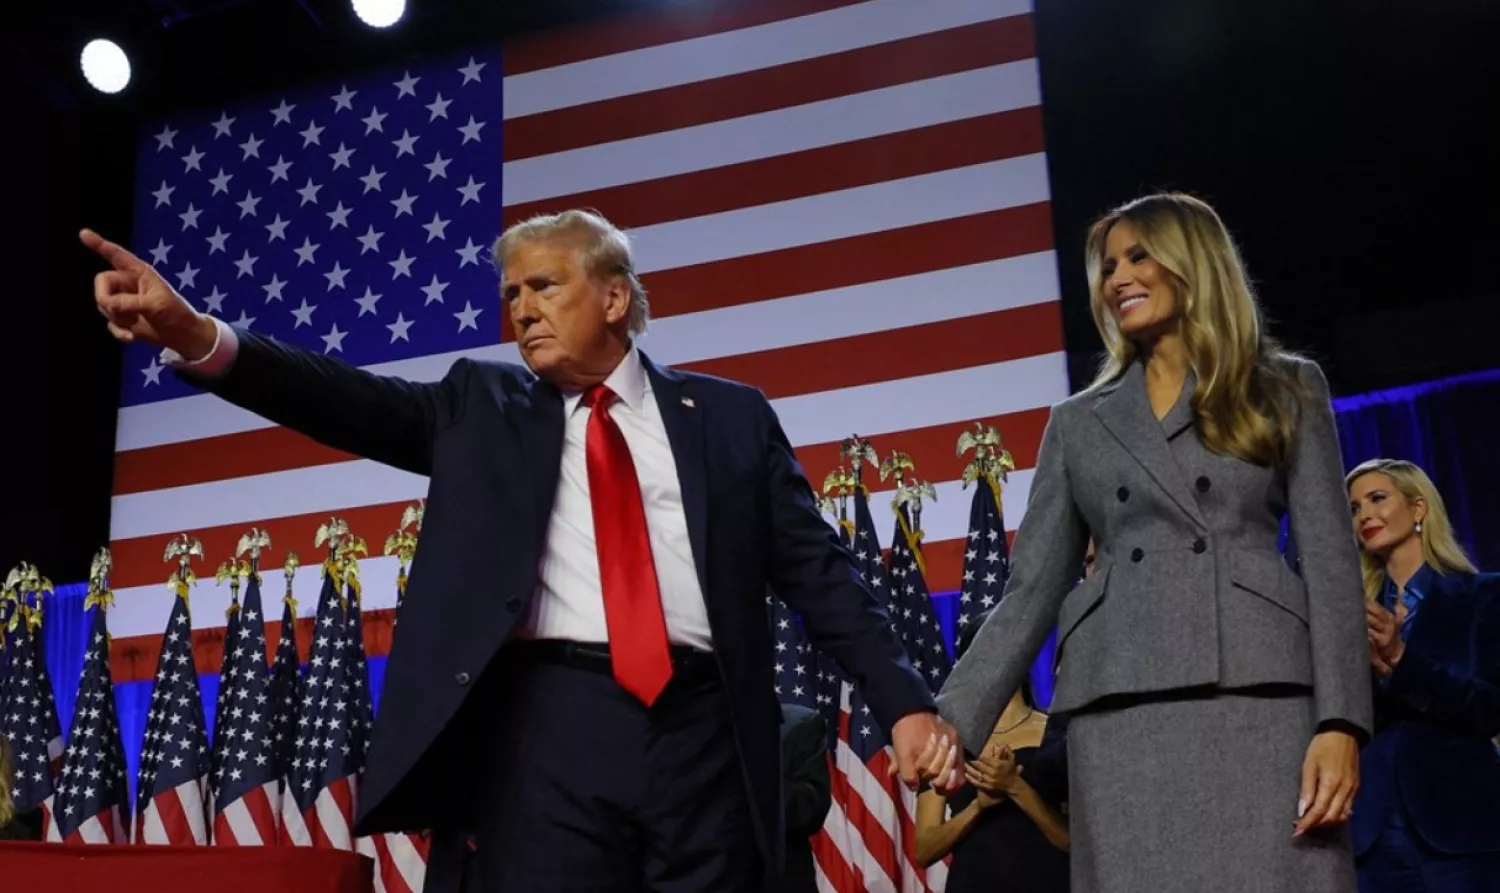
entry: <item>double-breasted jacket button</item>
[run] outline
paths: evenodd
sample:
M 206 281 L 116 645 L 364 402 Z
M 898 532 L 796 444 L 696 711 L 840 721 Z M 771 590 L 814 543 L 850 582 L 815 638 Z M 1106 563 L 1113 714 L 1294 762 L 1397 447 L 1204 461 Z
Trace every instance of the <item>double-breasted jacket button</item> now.
M 454 675 L 454 681 L 460 686 L 467 686 L 471 681 L 471 677 L 469 673 L 465 672 L 460 672 Z
M 1207 548 L 1207 544 L 1204 538 L 1199 538 L 1194 541 L 1192 548 L 1195 554 L 1203 554 Z
M 1142 561 L 1145 554 L 1143 549 L 1137 547 L 1131 551 L 1131 558 L 1132 562 L 1138 563 Z
M 505 608 L 508 612 L 514 614 L 519 612 L 522 606 L 522 602 L 519 598 L 513 597 L 506 601 Z
M 1117 489 L 1117 498 L 1122 503 L 1128 500 L 1130 493 L 1129 488 L 1122 486 Z
M 1199 476 L 1196 481 L 1196 488 L 1201 493 L 1207 493 L 1211 487 L 1211 480 L 1206 476 Z

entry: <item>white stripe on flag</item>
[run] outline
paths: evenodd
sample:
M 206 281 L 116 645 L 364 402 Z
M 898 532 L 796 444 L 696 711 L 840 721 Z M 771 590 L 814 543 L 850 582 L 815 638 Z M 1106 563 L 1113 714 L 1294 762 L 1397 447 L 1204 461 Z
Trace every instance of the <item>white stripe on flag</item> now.
M 1025 59 L 763 112 L 505 162 L 502 167 L 502 187 L 507 205 L 513 205 L 711 169 L 1039 105 L 1041 100 L 1037 60 Z
M 767 68 L 1032 11 L 1030 0 L 874 0 L 864 3 L 747 28 L 604 56 L 506 77 L 503 86 L 503 112 L 506 120 L 558 109 Z

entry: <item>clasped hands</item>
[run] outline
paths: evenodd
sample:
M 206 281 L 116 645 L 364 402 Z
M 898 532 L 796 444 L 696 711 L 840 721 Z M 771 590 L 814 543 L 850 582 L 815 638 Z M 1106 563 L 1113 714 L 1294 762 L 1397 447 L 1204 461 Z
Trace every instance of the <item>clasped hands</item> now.
M 963 753 L 957 731 L 934 712 L 923 711 L 902 716 L 891 729 L 891 743 L 895 758 L 890 767 L 890 775 L 899 777 L 908 788 L 914 790 L 923 782 L 929 783 L 934 791 L 949 797 L 962 786 L 965 775 Z
M 1018 763 L 1013 750 L 1000 739 L 993 739 L 984 749 L 978 759 L 966 766 L 966 778 L 976 791 L 976 802 L 980 809 L 987 809 L 1018 793 L 1021 788 L 1023 767 Z
M 1394 615 L 1376 602 L 1370 601 L 1365 604 L 1368 640 L 1371 656 L 1371 664 L 1382 677 L 1389 676 L 1404 655 L 1405 643 L 1399 635 L 1399 629 L 1402 618 Z

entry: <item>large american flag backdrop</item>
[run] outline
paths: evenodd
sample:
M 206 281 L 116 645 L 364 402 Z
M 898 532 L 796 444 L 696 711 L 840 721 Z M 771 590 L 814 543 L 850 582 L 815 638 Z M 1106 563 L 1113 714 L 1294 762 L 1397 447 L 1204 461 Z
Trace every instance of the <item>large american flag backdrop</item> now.
M 228 320 L 382 373 L 432 381 L 460 357 L 519 358 L 500 310 L 489 246 L 504 226 L 538 212 L 591 206 L 630 231 L 655 318 L 641 345 L 657 361 L 750 382 L 768 393 L 812 480 L 839 464 L 839 442 L 854 432 L 908 453 L 939 496 L 923 504 L 925 580 L 934 593 L 959 589 L 971 515 L 955 441 L 976 420 L 999 427 L 1017 464 L 1003 492 L 1006 527 L 1020 524 L 1047 409 L 1067 391 L 1031 0 L 741 0 L 683 6 L 403 63 L 221 108 L 191 110 L 151 126 L 140 142 L 133 246 L 198 306 Z M 330 449 L 183 385 L 144 347 L 126 349 L 110 532 L 118 606 L 109 613 L 116 683 L 150 679 L 172 604 L 161 552 L 170 536 L 189 531 L 217 562 L 252 525 L 271 534 L 263 586 L 281 590 L 280 557 L 290 548 L 311 556 L 316 527 L 336 515 L 373 544 L 395 529 L 404 507 L 425 494 L 426 480 Z M 373 554 L 362 562 L 365 631 L 375 706 L 396 596 L 397 559 Z M 228 588 L 200 585 L 193 596 L 199 673 L 218 675 Z M 318 602 L 319 566 L 312 560 L 292 580 L 304 625 Z M 893 484 L 870 480 L 872 506 L 889 505 Z

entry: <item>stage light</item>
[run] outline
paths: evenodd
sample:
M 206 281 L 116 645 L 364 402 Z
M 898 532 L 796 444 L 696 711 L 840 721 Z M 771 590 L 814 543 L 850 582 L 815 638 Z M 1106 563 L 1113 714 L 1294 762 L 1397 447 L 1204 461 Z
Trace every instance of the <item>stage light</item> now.
M 376 28 L 385 28 L 396 24 L 402 17 L 405 11 L 406 4 L 405 0 L 352 0 L 352 6 L 356 16 L 369 26 Z
M 131 75 L 131 67 L 127 56 L 119 45 L 107 39 L 96 39 L 89 42 L 81 52 L 80 63 L 85 79 L 97 90 L 110 94 L 118 93 L 128 85 Z

